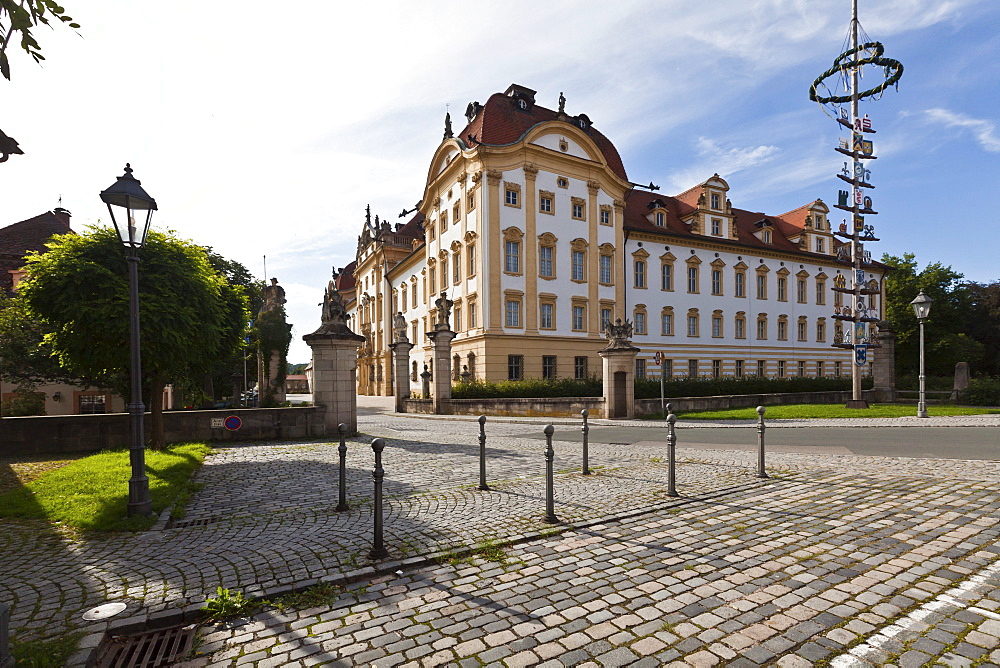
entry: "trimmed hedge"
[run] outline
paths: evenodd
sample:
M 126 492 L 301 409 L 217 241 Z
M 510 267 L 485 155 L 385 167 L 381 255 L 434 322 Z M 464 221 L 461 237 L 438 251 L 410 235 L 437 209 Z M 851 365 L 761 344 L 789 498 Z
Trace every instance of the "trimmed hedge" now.
M 974 406 L 1000 406 L 1000 378 L 994 378 L 983 377 L 971 379 L 969 386 L 962 394 L 961 403 Z
M 798 392 L 841 391 L 851 389 L 851 378 L 760 378 L 751 376 L 742 378 L 729 377 L 688 379 L 682 378 L 665 381 L 664 391 L 666 397 L 684 397 Z M 601 379 L 592 377 L 583 380 L 567 379 L 546 380 L 538 379 L 493 382 L 478 380 L 453 386 L 452 395 L 455 399 L 581 397 L 603 397 L 603 384 Z M 635 382 L 635 399 L 659 398 L 660 394 L 659 380 L 643 379 Z M 872 386 L 871 378 L 864 378 L 863 388 L 867 389 Z

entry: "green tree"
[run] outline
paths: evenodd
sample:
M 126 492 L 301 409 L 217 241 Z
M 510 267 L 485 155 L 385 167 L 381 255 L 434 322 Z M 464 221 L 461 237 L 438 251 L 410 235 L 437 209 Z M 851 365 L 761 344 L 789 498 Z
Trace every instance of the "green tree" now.
M 972 301 L 971 314 L 968 326 L 968 335 L 984 346 L 984 353 L 981 364 L 981 375 L 1000 377 L 1000 280 L 989 284 L 977 283 L 966 284 Z
M 7 48 L 15 35 L 19 34 L 20 47 L 37 62 L 45 59 L 41 53 L 41 48 L 34 35 L 33 29 L 41 25 L 52 26 L 52 21 L 66 24 L 75 29 L 80 27 L 72 18 L 65 13 L 65 9 L 52 0 L 0 0 L 0 72 L 7 80 L 11 79 Z
M 967 333 L 974 308 L 974 302 L 968 283 L 961 281 L 964 275 L 936 261 L 919 270 L 914 253 L 905 253 L 902 258 L 885 254 L 881 261 L 893 268 L 886 276 L 886 295 L 885 314 L 897 336 L 896 365 L 898 372 L 917 375 L 919 363 L 919 325 L 910 303 L 922 289 L 933 301 L 930 314 L 925 323 L 925 362 L 928 375 L 951 376 L 958 361 L 966 361 L 975 369 L 984 356 L 985 347 Z
M 212 268 L 204 249 L 170 234 L 151 231 L 140 254 L 139 289 L 141 350 L 144 391 L 151 414 L 152 446 L 163 448 L 162 393 L 165 383 L 203 374 L 216 359 L 230 355 L 242 345 L 247 321 L 247 297 Z M 64 370 L 80 377 L 110 376 L 117 379 L 115 388 L 124 396 L 130 396 L 127 384 L 129 361 L 129 293 L 126 256 L 116 233 L 112 229 L 91 227 L 83 234 L 56 235 L 48 244 L 49 251 L 27 257 L 28 278 L 18 287 L 30 316 L 40 321 L 46 332 L 43 341 Z

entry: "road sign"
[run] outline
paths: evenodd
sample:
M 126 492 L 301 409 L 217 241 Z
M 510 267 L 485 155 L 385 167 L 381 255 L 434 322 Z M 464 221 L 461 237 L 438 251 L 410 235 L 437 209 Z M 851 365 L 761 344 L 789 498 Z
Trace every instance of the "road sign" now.
M 662 365 L 663 357 L 663 353 L 660 351 L 656 351 L 654 356 L 655 362 L 658 365 Z
M 225 418 L 224 425 L 227 430 L 234 431 L 240 429 L 242 425 L 242 421 L 240 417 L 236 416 L 229 416 Z
M 224 422 L 223 418 L 211 418 L 211 428 L 224 428 Z

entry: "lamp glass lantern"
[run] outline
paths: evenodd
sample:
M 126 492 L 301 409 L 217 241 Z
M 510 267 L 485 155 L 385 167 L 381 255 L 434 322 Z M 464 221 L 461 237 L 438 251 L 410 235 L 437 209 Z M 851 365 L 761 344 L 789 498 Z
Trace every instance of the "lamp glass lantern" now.
M 144 246 L 150 225 L 152 214 L 157 208 L 156 202 L 141 186 L 141 182 L 133 177 L 130 164 L 127 164 L 123 175 L 117 178 L 116 183 L 100 193 L 101 200 L 106 203 L 117 232 L 123 244 L 134 251 Z M 119 222 L 119 217 L 115 215 L 115 206 L 124 209 L 124 219 Z M 137 216 L 141 224 L 137 224 Z
M 910 303 L 914 310 L 916 317 L 920 320 L 926 319 L 929 315 L 929 313 L 933 299 L 928 296 L 921 290 L 916 298 L 912 301 Z

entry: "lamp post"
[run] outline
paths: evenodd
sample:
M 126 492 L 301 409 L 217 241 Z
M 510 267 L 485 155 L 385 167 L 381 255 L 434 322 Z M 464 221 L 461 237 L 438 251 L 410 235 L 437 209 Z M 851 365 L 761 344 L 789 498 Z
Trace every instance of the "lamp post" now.
M 933 300 L 921 290 L 918 295 L 911 303 L 919 323 L 920 336 L 919 341 L 919 394 L 917 418 L 925 418 L 929 417 L 926 409 L 925 392 L 925 358 L 924 335 L 924 321 L 928 317 L 931 306 Z
M 139 329 L 138 274 L 138 250 L 144 246 L 151 221 L 152 213 L 157 207 L 154 199 L 148 195 L 133 176 L 131 167 L 127 163 L 123 177 L 118 177 L 116 183 L 100 193 L 101 200 L 106 203 L 117 232 L 127 252 L 129 281 L 130 325 L 130 342 L 131 362 L 130 367 L 131 399 L 129 406 L 131 433 L 130 460 L 132 474 L 129 483 L 128 515 L 148 515 L 152 512 L 148 478 L 145 472 L 144 451 L 144 429 L 143 424 L 145 408 L 141 396 L 141 363 Z M 136 212 L 145 212 L 145 221 L 138 227 L 135 218 Z M 115 206 L 124 209 L 124 215 L 120 223 L 115 214 Z

